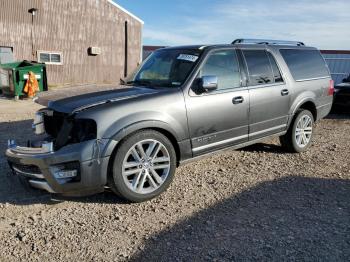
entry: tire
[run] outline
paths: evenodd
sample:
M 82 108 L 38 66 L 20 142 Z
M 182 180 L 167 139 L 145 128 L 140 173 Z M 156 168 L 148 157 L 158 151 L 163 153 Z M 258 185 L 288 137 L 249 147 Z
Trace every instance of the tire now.
M 299 110 L 296 114 L 291 125 L 288 130 L 287 134 L 280 137 L 280 142 L 282 146 L 289 152 L 296 153 L 300 153 L 306 151 L 310 147 L 312 142 L 313 130 L 314 118 L 311 112 L 307 110 Z M 305 129 L 303 123 L 306 123 Z
M 176 170 L 176 153 L 172 144 L 168 138 L 159 132 L 152 130 L 144 130 L 131 135 L 122 141 L 118 148 L 113 161 L 112 175 L 109 180 L 109 185 L 113 192 L 119 196 L 131 202 L 141 202 L 149 200 L 161 194 L 168 188 L 172 181 Z

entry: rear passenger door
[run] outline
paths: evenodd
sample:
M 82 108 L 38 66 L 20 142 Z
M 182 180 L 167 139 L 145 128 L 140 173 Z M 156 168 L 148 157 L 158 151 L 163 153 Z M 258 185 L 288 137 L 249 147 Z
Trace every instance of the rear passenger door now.
M 246 66 L 248 75 L 248 84 L 250 99 L 249 128 L 249 140 L 252 140 L 260 138 L 286 130 L 290 105 L 290 91 L 284 81 L 278 65 L 272 54 L 264 49 L 256 50 L 248 49 L 242 51 Z

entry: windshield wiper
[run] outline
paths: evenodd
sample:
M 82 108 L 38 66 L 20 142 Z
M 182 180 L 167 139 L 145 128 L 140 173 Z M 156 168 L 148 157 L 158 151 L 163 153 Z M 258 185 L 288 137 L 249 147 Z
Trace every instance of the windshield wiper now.
M 127 84 L 132 85 L 137 85 L 146 86 L 150 86 L 152 83 L 150 81 L 146 80 L 136 80 L 132 81 L 128 81 Z

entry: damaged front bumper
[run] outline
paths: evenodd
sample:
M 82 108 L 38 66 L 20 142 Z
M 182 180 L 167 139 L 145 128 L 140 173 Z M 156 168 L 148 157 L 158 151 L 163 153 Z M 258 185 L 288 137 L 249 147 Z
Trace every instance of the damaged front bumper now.
M 45 190 L 51 193 L 56 193 L 68 196 L 84 196 L 102 192 L 107 183 L 107 176 L 109 159 L 117 142 L 109 139 L 96 139 L 80 143 L 67 145 L 57 151 L 54 151 L 51 143 L 41 143 L 41 147 L 20 147 L 15 145 L 14 141 L 10 141 L 6 154 L 9 164 L 15 174 L 26 178 L 32 187 Z

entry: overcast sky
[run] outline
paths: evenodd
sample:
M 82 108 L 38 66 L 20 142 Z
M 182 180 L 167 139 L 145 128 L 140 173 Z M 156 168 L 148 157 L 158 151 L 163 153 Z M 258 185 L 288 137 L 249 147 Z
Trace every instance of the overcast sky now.
M 144 45 L 168 45 L 231 43 L 235 38 L 255 38 L 293 40 L 302 41 L 309 45 L 315 46 L 322 49 L 343 49 L 350 50 L 350 0 L 337 0 L 333 1 L 317 0 L 297 0 L 291 1 L 279 0 L 178 0 L 116 0 L 116 2 L 145 21 L 144 32 Z

